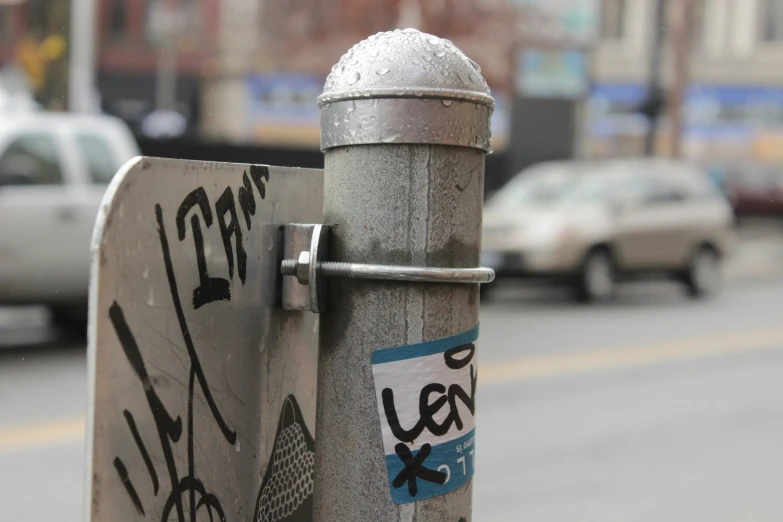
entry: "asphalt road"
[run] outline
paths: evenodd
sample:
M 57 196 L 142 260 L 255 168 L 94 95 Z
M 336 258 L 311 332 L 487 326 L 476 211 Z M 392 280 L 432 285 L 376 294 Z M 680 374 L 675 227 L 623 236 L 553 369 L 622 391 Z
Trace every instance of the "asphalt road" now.
M 649 284 L 626 288 L 613 303 L 595 307 L 576 306 L 557 294 L 515 287 L 504 288 L 482 309 L 474 520 L 481 521 L 728 521 L 779 521 L 783 475 L 783 277 L 769 276 L 732 281 L 718 299 L 706 302 L 689 302 L 676 285 Z M 11 348 L 0 353 L 0 520 L 81 521 L 83 466 L 83 422 L 86 380 L 84 346 L 61 338 L 44 327 L 44 314 L 22 312 L 0 327 L 0 343 Z

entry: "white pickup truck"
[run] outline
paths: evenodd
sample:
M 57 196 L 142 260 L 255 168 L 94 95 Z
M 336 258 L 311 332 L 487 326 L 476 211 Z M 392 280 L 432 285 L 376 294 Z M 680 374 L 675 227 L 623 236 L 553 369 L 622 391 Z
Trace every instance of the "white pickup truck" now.
M 140 153 L 131 133 L 121 121 L 108 116 L 34 112 L 0 114 L 0 305 L 41 304 L 49 306 L 56 323 L 66 326 L 83 324 L 85 319 L 90 267 L 90 243 L 93 227 L 106 186 L 117 171 L 127 160 Z

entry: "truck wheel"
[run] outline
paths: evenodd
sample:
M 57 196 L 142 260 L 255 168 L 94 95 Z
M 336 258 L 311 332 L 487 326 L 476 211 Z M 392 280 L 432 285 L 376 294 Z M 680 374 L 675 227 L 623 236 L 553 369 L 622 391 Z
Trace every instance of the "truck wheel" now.
M 721 287 L 722 281 L 721 261 L 716 251 L 712 248 L 707 246 L 703 246 L 696 251 L 690 262 L 684 277 L 684 281 L 688 292 L 691 297 L 698 298 L 711 296 L 717 294 Z
M 600 302 L 608 300 L 613 295 L 615 287 L 615 270 L 614 263 L 608 251 L 601 248 L 590 250 L 583 263 L 581 270 L 577 278 L 576 291 L 577 298 L 581 301 L 586 302 Z

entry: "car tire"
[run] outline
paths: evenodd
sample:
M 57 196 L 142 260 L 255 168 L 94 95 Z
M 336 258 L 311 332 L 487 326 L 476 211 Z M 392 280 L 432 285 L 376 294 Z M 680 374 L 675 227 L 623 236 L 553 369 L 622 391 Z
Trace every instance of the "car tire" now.
M 496 288 L 496 282 L 487 283 L 481 284 L 479 290 L 480 294 L 480 302 L 485 303 L 489 302 L 492 298 L 495 292 Z
M 684 281 L 689 295 L 695 298 L 700 298 L 714 296 L 719 292 L 722 284 L 722 275 L 720 258 L 717 252 L 712 248 L 708 246 L 703 246 L 696 251 L 692 257 L 684 277 Z
M 88 313 L 86 306 L 68 305 L 58 305 L 50 307 L 51 320 L 53 325 L 62 332 L 80 338 L 86 338 L 87 332 Z
M 603 302 L 608 300 L 613 296 L 615 288 L 615 265 L 609 252 L 603 248 L 595 248 L 587 254 L 577 277 L 576 288 L 576 296 L 580 302 Z

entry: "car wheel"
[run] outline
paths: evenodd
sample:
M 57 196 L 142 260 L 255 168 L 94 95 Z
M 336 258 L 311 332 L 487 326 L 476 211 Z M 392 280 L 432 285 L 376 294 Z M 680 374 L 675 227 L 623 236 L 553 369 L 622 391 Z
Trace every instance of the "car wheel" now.
M 690 261 L 685 277 L 685 283 L 689 294 L 693 297 L 704 297 L 715 295 L 720 289 L 722 282 L 722 274 L 720 258 L 715 250 L 709 247 L 703 247 L 698 249 Z
M 88 315 L 86 307 L 74 305 L 58 305 L 50 307 L 52 324 L 59 330 L 70 335 L 78 336 L 80 338 L 85 338 L 87 334 L 87 329 Z
M 603 249 L 594 249 L 588 253 L 582 267 L 577 283 L 577 296 L 581 301 L 590 302 L 595 302 L 606 301 L 613 295 L 615 286 L 615 272 L 613 260 L 608 252 Z
M 497 287 L 495 280 L 494 282 L 481 284 L 479 289 L 480 295 L 480 302 L 485 303 L 491 300 L 494 294 Z

